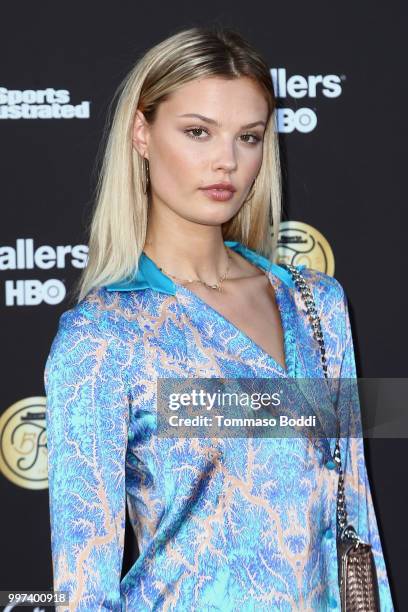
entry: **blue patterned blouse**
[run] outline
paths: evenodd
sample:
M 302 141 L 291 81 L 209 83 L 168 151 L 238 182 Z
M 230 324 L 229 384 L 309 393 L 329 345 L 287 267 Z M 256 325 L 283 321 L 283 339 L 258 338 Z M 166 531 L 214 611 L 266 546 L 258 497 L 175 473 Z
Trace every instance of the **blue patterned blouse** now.
M 323 378 L 321 363 L 304 304 L 287 271 L 236 241 L 224 242 L 266 273 L 274 290 L 284 331 L 285 369 L 249 337 L 191 291 L 163 274 L 147 255 L 141 254 L 138 273 L 129 281 L 92 290 L 85 299 L 61 316 L 45 369 L 51 533 L 54 589 L 70 592 L 69 610 L 188 611 L 210 612 L 316 610 L 340 609 L 336 544 L 336 499 L 338 475 L 329 459 L 335 440 L 327 437 L 315 446 L 307 438 L 161 438 L 155 434 L 156 387 L 157 377 L 252 378 Z M 380 587 L 381 611 L 394 610 L 366 470 L 362 437 L 343 438 L 341 448 L 349 519 L 363 539 L 372 543 Z M 340 282 L 321 272 L 299 266 L 313 291 L 326 344 L 329 378 L 356 378 L 354 353 L 346 299 Z M 141 555 L 121 581 L 126 505 Z M 351 405 L 351 419 L 361 420 L 358 400 Z

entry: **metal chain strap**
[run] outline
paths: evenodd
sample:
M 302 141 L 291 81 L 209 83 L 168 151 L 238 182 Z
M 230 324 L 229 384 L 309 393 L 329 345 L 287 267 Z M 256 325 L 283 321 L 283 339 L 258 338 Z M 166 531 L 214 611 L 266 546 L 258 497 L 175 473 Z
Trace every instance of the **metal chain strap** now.
M 307 309 L 310 322 L 313 330 L 313 334 L 320 347 L 320 353 L 322 366 L 325 378 L 328 379 L 327 368 L 326 352 L 320 319 L 316 307 L 312 292 L 304 278 L 297 268 L 290 264 L 281 264 L 281 266 L 287 269 L 291 274 L 296 287 L 300 292 Z M 344 476 L 341 463 L 340 440 L 340 423 L 338 420 L 337 435 L 333 459 L 336 464 L 339 477 L 338 481 L 337 504 L 337 521 L 342 537 L 347 536 L 359 541 L 360 539 L 351 524 L 347 526 L 347 511 L 345 495 Z

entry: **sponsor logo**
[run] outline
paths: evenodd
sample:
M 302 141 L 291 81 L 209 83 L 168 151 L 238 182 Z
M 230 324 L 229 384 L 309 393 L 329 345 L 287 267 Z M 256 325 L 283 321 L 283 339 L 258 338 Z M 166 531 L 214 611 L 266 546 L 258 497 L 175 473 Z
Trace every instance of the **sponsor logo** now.
M 10 90 L 5 87 L 0 87 L 0 119 L 83 119 L 88 119 L 90 116 L 90 101 L 83 101 L 74 105 L 70 101 L 71 96 L 69 90 L 49 88 L 38 90 L 31 89 L 19 90 L 14 89 Z
M 306 265 L 306 267 L 321 271 L 331 276 L 334 276 L 335 262 L 333 251 L 328 241 L 322 233 L 314 227 L 306 223 L 298 221 L 282 221 L 279 226 L 278 245 L 275 257 L 277 263 L 297 265 Z
M 317 124 L 317 114 L 311 109 L 305 107 L 295 110 L 295 111 L 289 108 L 281 108 L 277 109 L 276 124 L 279 132 L 284 133 L 289 133 L 295 131 L 295 130 L 303 133 L 307 133 L 313 131 Z
M 18 401 L 6 409 L 0 416 L 0 471 L 8 480 L 25 489 L 44 489 L 48 487 L 47 455 L 46 420 L 45 414 L 46 406 L 46 397 L 29 397 Z
M 15 281 L 9 280 L 5 282 L 5 306 L 35 306 L 44 302 L 50 305 L 54 305 L 62 302 L 66 294 L 65 286 L 62 281 L 55 279 L 49 279 L 43 283 L 39 280 L 32 279 L 28 280 L 19 280 Z
M 302 99 L 307 98 L 315 100 L 320 96 L 331 99 L 335 99 L 341 96 L 343 89 L 344 75 L 328 74 L 309 75 L 305 76 L 297 74 L 289 76 L 285 68 L 274 68 L 270 70 L 275 92 L 275 96 L 279 99 Z M 312 108 L 303 105 L 301 108 L 287 108 L 289 107 L 278 108 L 276 112 L 276 128 L 278 132 L 289 133 L 296 131 L 303 133 L 307 133 L 311 132 L 316 128 L 318 121 L 316 107 Z
M 76 268 L 84 268 L 86 265 L 88 249 L 87 245 L 64 245 L 56 246 L 42 245 L 35 248 L 33 239 L 30 238 L 26 239 L 17 239 L 15 247 L 0 245 L 0 271 L 30 269 L 38 268 L 44 270 L 55 268 L 64 269 L 67 265 L 67 258 L 70 258 L 71 265 Z
M 281 98 L 291 97 L 294 98 L 303 98 L 305 97 L 316 98 L 319 93 L 328 98 L 335 98 L 340 96 L 342 92 L 342 77 L 334 74 L 322 75 L 309 75 L 306 77 L 297 74 L 287 77 L 287 73 L 285 68 L 273 68 L 271 72 L 276 97 Z
M 0 271 L 66 269 L 69 265 L 78 269 L 86 267 L 88 250 L 87 245 L 60 245 L 56 246 L 46 245 L 35 246 L 33 238 L 17 239 L 15 246 L 0 245 Z M 16 280 L 8 279 L 5 282 L 4 302 L 6 306 L 36 306 L 42 303 L 53 305 L 61 303 L 66 295 L 66 289 L 64 283 L 58 277 L 48 279 L 20 279 Z

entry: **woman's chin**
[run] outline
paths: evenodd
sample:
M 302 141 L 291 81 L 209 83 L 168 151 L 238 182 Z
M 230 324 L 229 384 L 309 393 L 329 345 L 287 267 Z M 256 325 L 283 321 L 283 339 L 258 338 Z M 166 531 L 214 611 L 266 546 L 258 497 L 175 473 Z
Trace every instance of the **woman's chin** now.
M 198 214 L 193 216 L 189 214 L 188 220 L 198 224 L 207 225 L 221 225 L 229 221 L 233 218 L 237 211 L 227 211 L 213 211 L 209 213 L 207 211 L 203 211 L 202 214 Z

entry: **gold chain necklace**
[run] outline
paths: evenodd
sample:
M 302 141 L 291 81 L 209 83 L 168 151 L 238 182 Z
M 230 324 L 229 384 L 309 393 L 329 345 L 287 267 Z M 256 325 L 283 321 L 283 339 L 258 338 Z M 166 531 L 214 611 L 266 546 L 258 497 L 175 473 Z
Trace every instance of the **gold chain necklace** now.
M 209 288 L 214 289 L 221 291 L 221 286 L 223 282 L 227 277 L 229 271 L 230 265 L 232 258 L 228 250 L 226 249 L 227 256 L 228 258 L 228 262 L 227 267 L 223 275 L 219 278 L 215 284 L 209 284 L 204 281 L 200 279 L 181 279 L 158 266 L 159 270 L 165 274 L 169 276 L 182 283 L 191 283 L 198 282 L 204 285 Z

